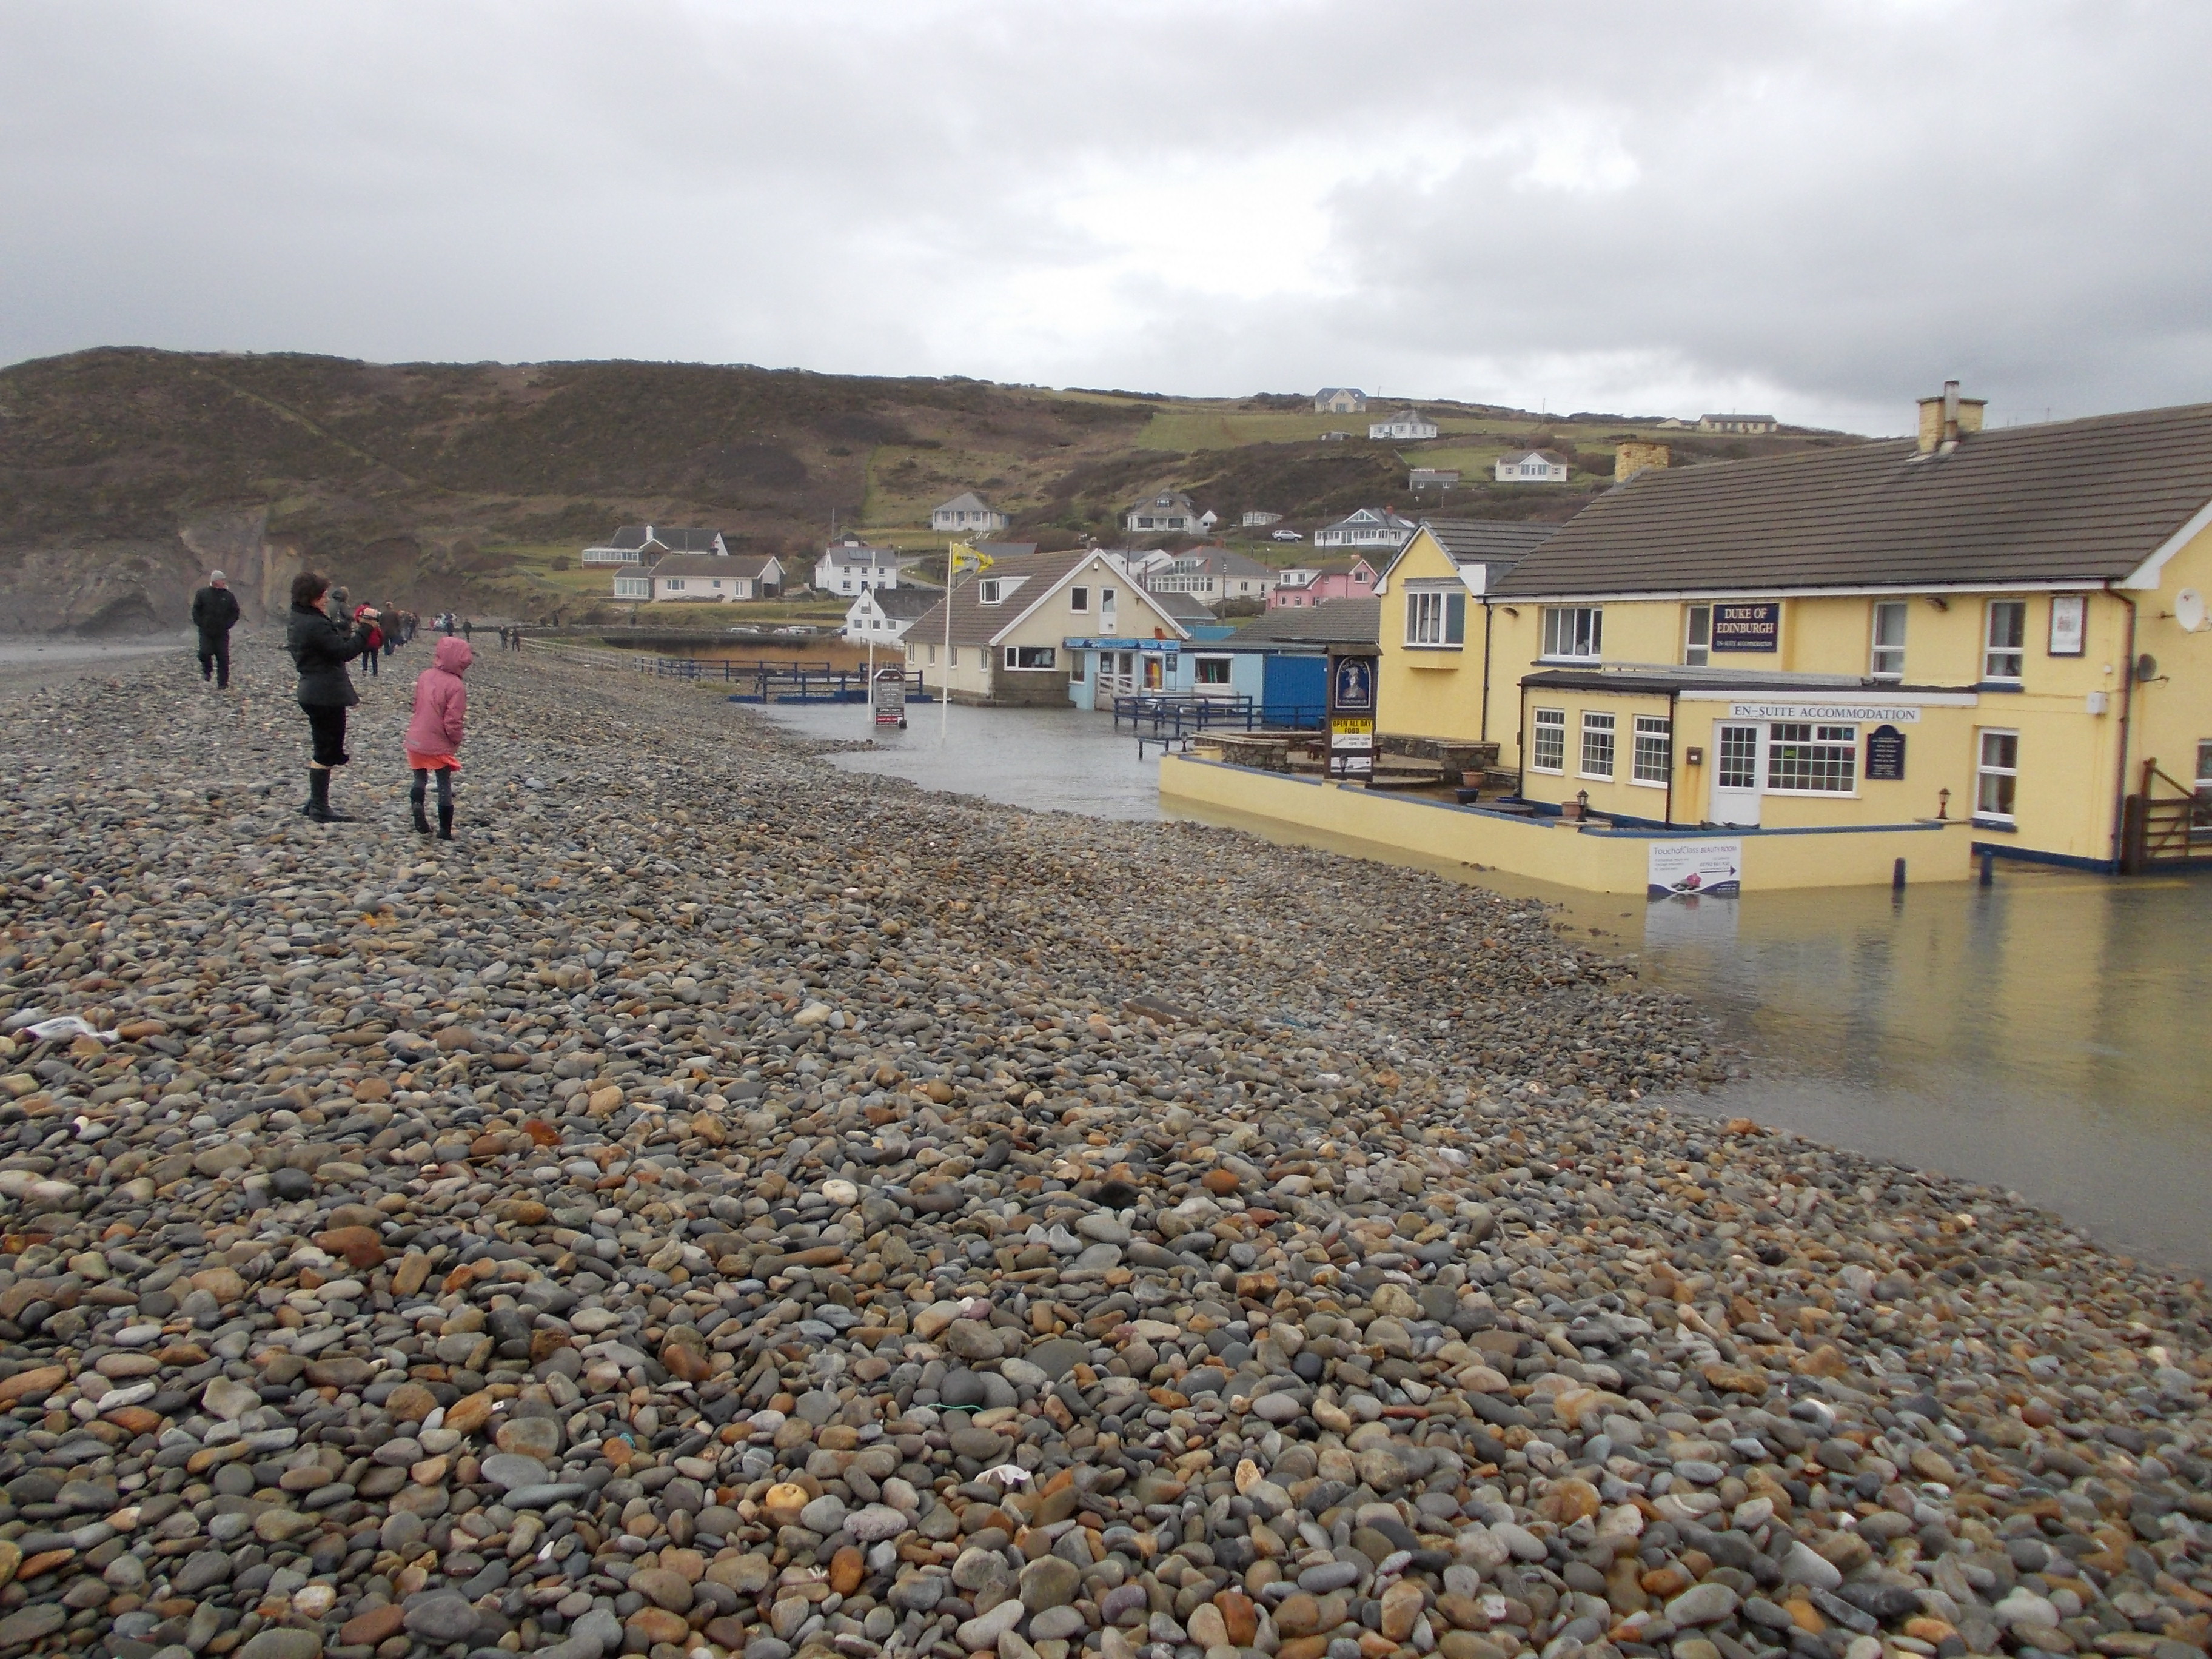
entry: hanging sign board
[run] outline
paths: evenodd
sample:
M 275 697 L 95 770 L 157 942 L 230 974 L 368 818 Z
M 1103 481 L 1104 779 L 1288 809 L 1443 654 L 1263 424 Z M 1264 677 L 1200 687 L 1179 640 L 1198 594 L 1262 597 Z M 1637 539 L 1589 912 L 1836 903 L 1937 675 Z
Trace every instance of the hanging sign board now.
M 1729 897 L 1740 896 L 1743 842 L 1739 839 L 1701 839 L 1673 842 L 1654 841 L 1648 847 L 1647 897 L 1656 899 L 1697 896 Z
M 1753 603 L 1717 604 L 1713 606 L 1711 648 L 1715 652 L 1772 653 L 1778 650 L 1780 606 L 1779 602 L 1757 602 Z
M 2054 657 L 2081 657 L 2085 649 L 2086 597 L 2079 594 L 2058 594 L 2052 598 L 2049 636 L 2048 654 Z
M 1905 774 L 1907 737 L 1893 725 L 1884 724 L 1875 727 L 1868 735 L 1863 776 L 1869 781 L 1903 781 Z
M 874 725 L 903 726 L 906 722 L 906 692 L 904 671 L 901 669 L 885 669 L 878 671 L 872 690 Z
M 1371 654 L 1331 656 L 1328 659 L 1328 708 L 1327 776 L 1333 779 L 1368 778 L 1373 772 L 1377 656 Z

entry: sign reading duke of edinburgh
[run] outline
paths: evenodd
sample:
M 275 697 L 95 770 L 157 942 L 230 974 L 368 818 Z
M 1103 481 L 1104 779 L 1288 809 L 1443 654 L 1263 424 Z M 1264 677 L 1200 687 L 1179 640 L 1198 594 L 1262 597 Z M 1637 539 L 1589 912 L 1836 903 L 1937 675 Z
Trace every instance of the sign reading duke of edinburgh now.
M 1734 603 L 1713 605 L 1711 647 L 1715 652 L 1772 653 L 1778 650 L 1779 602 Z
M 1863 775 L 1867 781 L 1902 781 L 1905 776 L 1906 736 L 1892 725 L 1883 724 L 1874 728 L 1868 735 L 1866 757 Z

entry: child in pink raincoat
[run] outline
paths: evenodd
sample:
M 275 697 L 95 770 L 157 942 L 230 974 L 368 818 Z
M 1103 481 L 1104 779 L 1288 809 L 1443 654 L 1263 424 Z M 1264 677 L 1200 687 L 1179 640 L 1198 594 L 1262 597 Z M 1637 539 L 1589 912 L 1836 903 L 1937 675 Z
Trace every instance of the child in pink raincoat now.
M 472 648 L 466 641 L 449 636 L 437 641 L 432 666 L 417 677 L 412 717 L 404 742 L 413 778 L 410 797 L 415 830 L 421 834 L 431 833 L 425 811 L 428 781 L 433 772 L 437 777 L 440 840 L 453 841 L 453 777 L 460 767 L 456 753 L 464 740 L 467 697 L 464 677 L 473 659 Z

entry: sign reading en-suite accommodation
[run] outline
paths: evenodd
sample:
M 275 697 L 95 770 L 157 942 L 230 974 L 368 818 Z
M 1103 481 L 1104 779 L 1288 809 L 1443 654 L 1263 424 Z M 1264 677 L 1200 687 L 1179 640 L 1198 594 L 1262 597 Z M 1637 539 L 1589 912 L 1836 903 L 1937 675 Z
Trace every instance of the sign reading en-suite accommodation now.
M 1778 651 L 1781 605 L 1778 601 L 1715 604 L 1712 608 L 1711 648 L 1715 652 L 1771 653 Z

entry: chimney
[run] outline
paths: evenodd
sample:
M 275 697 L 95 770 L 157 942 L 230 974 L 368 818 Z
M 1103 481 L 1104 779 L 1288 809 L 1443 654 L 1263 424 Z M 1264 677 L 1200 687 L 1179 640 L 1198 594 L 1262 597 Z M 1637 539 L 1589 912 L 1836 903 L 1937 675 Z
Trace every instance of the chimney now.
M 1917 447 L 1919 454 L 1948 453 L 1956 447 L 1960 436 L 1982 431 L 1986 399 L 1961 398 L 1958 380 L 1948 380 L 1940 396 L 1921 398 L 1918 401 Z
M 1624 483 L 1643 471 L 1668 468 L 1671 452 L 1667 445 L 1644 441 L 1623 441 L 1616 445 L 1614 480 L 1616 484 Z

